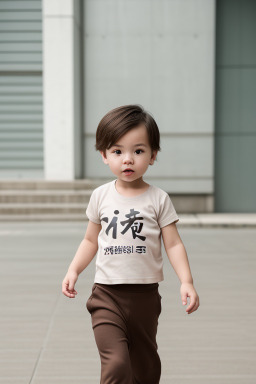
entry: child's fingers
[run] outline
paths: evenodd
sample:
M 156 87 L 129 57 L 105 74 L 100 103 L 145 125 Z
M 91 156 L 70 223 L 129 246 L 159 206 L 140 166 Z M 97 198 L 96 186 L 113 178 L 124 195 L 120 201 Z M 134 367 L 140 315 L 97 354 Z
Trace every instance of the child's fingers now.
M 181 298 L 183 306 L 184 305 L 188 304 L 187 303 L 187 294 L 182 294 Z
M 70 293 L 68 291 L 68 283 L 63 282 L 62 287 L 62 292 L 65 296 L 70 297 Z
M 186 312 L 189 314 L 195 311 L 199 306 L 199 298 L 196 291 L 193 286 L 193 284 L 190 284 L 182 283 L 180 292 L 181 294 L 182 304 L 185 305 L 186 305 L 188 300 L 187 300 L 189 297 L 189 304 L 187 308 L 186 307 Z
M 76 294 L 78 293 L 74 290 L 75 291 L 67 291 L 73 296 L 78 295 Z
M 71 293 L 72 292 L 74 291 L 75 282 L 73 280 L 69 280 L 69 284 L 68 289 Z
M 73 282 L 72 286 L 68 280 L 66 281 L 64 280 L 62 284 L 62 293 L 66 296 L 72 298 L 74 298 L 77 293 L 76 289 L 75 291 L 74 288 L 74 284 Z
M 70 283 L 69 284 L 68 291 L 72 296 L 73 298 L 77 293 L 75 289 L 74 290 L 75 283 L 76 282 L 72 280 L 68 282 Z
M 75 297 L 77 294 L 77 292 L 71 292 L 68 290 L 64 291 L 63 290 L 63 294 L 70 298 L 75 298 Z
M 195 311 L 199 306 L 199 299 L 194 297 L 191 300 L 191 302 L 189 306 L 188 306 L 186 310 L 188 314 L 189 314 Z

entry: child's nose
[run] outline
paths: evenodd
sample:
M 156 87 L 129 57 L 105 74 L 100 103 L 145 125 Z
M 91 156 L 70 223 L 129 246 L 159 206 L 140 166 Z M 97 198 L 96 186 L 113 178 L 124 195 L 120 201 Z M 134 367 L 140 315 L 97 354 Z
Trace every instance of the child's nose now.
M 125 155 L 123 162 L 125 164 L 129 164 L 133 163 L 133 159 L 131 155 L 127 154 L 128 155 Z

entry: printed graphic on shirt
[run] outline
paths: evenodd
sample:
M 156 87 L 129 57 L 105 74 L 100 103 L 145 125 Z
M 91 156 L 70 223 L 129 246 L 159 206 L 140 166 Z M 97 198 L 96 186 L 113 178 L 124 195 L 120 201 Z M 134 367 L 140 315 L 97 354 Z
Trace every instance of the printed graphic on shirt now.
M 110 246 L 105 248 L 104 249 L 104 255 L 117 254 L 129 254 L 134 253 L 134 250 L 137 253 L 146 253 L 146 246 L 135 246 L 137 247 L 131 246 Z
M 137 237 L 143 241 L 145 241 L 147 237 L 143 236 L 137 234 L 142 232 L 143 224 L 142 222 L 136 222 L 145 219 L 142 217 L 137 217 L 136 215 L 141 213 L 139 211 L 135 211 L 132 207 L 132 209 L 130 209 L 130 213 L 124 215 L 129 219 L 120 222 L 121 225 L 126 227 L 120 232 L 123 236 L 130 228 L 132 233 L 133 239 Z M 112 238 L 115 239 L 117 238 L 118 216 L 114 216 L 112 219 L 105 232 L 108 236 L 110 231 L 112 228 Z M 105 218 L 101 219 L 107 223 L 109 222 L 109 218 L 107 217 L 103 217 Z M 118 215 L 119 214 L 119 210 L 115 210 L 113 214 Z
M 117 238 L 117 233 L 120 237 L 129 231 L 133 239 L 139 238 L 142 242 L 146 240 L 146 236 L 143 236 L 143 224 L 144 217 L 140 216 L 140 211 L 131 208 L 129 213 L 125 214 L 126 220 L 118 221 L 119 210 L 114 210 L 114 215 L 110 222 L 110 220 L 108 217 L 104 217 L 102 220 L 108 224 L 109 224 L 105 231 L 106 235 L 115 239 Z M 146 253 L 146 246 L 110 246 L 105 248 L 104 249 L 105 255 L 112 254 L 128 254 L 136 252 L 137 253 Z

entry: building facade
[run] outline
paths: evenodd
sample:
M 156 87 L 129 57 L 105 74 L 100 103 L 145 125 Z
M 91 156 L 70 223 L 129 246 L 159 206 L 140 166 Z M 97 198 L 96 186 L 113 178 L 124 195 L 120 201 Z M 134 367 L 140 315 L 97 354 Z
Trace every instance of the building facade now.
M 97 179 L 104 183 L 113 177 L 94 148 L 96 128 L 101 117 L 112 108 L 127 104 L 140 104 L 155 117 L 161 132 L 161 151 L 154 166 L 149 168 L 145 180 L 162 188 L 173 195 L 183 197 L 183 202 L 200 201 L 206 212 L 256 212 L 256 182 L 254 167 L 256 163 L 256 51 L 254 41 L 256 30 L 256 15 L 255 2 L 250 0 L 222 1 L 210 0 L 78 0 L 27 0 L 15 1 L 0 1 L 1 20 L 0 61 L 1 106 L 0 135 L 0 179 L 35 179 L 56 180 Z

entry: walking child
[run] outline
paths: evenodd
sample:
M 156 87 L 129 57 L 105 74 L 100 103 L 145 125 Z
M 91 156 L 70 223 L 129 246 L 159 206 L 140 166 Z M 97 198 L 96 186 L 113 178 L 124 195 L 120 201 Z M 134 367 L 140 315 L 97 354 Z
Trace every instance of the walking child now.
M 113 181 L 100 186 L 93 191 L 86 213 L 89 221 L 85 236 L 80 245 L 62 283 L 62 293 L 68 297 L 75 298 L 76 294 L 75 285 L 79 275 L 88 265 L 97 253 L 95 277 L 91 295 L 87 301 L 87 308 L 91 316 L 93 330 L 101 361 L 101 384 L 156 384 L 160 383 L 161 363 L 157 350 L 156 336 L 159 316 L 161 312 L 161 297 L 158 290 L 159 282 L 163 280 L 163 261 L 161 253 L 161 238 L 162 238 L 167 255 L 181 283 L 180 292 L 183 305 L 190 299 L 186 312 L 190 314 L 199 308 L 199 298 L 195 289 L 185 248 L 176 227 L 178 217 L 169 195 L 158 187 L 148 184 L 142 179 L 149 166 L 153 165 L 160 147 L 160 137 L 158 127 L 153 117 L 139 105 L 126 105 L 112 110 L 103 117 L 98 126 L 96 134 L 96 149 L 100 151 L 103 161 L 116 177 Z

